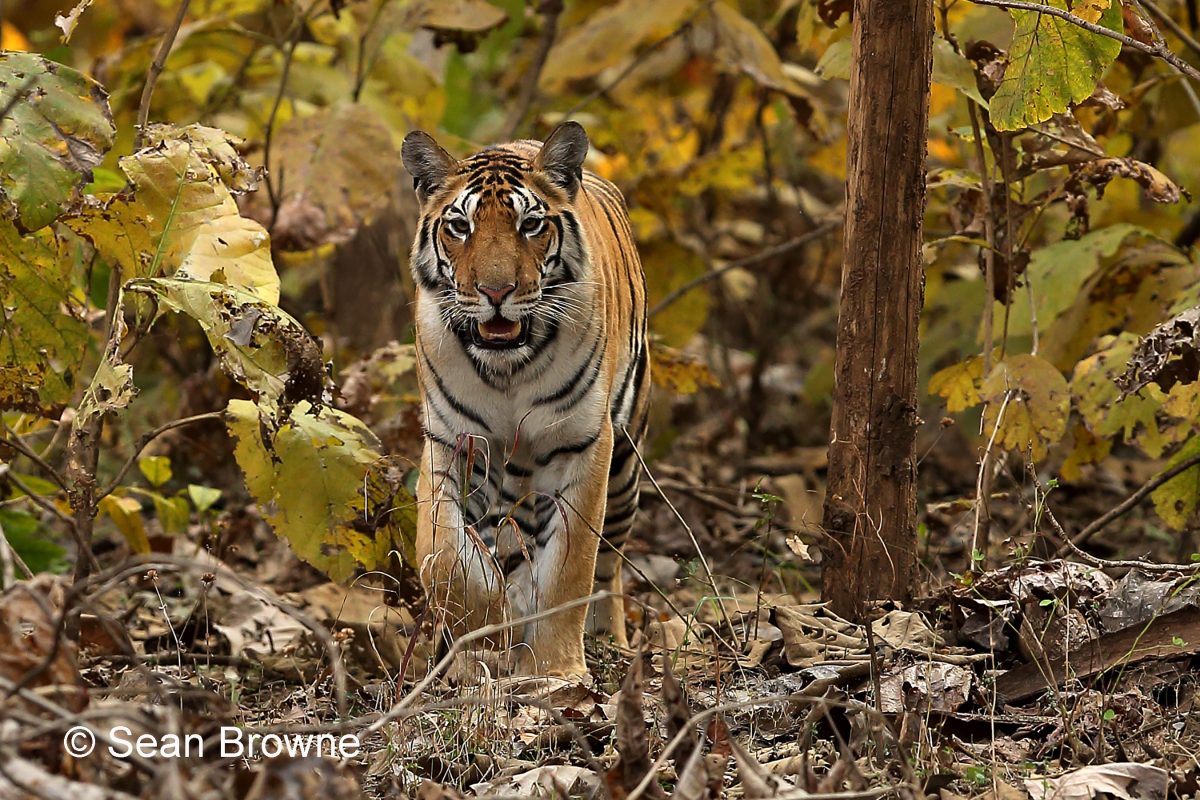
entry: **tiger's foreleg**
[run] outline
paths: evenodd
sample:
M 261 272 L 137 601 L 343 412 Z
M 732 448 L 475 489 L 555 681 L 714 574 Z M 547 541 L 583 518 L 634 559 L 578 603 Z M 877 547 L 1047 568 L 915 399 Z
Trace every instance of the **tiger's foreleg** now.
M 419 576 L 437 620 L 456 637 L 503 620 L 505 613 L 503 578 L 488 547 L 467 517 L 467 497 L 471 483 L 462 466 L 463 454 L 432 440 L 426 440 L 417 490 L 418 522 L 415 552 Z M 508 638 L 499 637 L 485 644 L 507 646 Z
M 609 464 L 612 455 L 613 431 L 606 419 L 595 442 L 582 453 L 558 456 L 549 467 L 558 485 L 555 492 L 558 508 L 549 526 L 539 537 L 543 542 L 534 558 L 531 607 L 537 611 L 550 611 L 572 601 L 585 597 L 592 592 L 596 561 L 605 510 Z M 526 625 L 524 638 L 528 648 L 520 668 L 536 674 L 575 676 L 586 674 L 583 639 L 588 613 L 587 605 L 579 605 Z

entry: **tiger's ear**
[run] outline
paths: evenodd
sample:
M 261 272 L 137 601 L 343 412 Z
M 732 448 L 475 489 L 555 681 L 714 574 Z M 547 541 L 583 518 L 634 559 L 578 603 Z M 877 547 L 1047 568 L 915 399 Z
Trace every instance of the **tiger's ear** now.
M 574 200 L 582 179 L 582 165 L 590 146 L 585 130 L 578 122 L 566 121 L 557 126 L 547 139 L 533 162 L 534 168 L 547 174 L 552 182 L 566 191 L 570 199 Z
M 422 203 L 440 187 L 445 180 L 457 167 L 457 161 L 428 134 L 420 130 L 414 130 L 407 135 L 402 144 L 402 161 L 414 180 L 414 187 Z

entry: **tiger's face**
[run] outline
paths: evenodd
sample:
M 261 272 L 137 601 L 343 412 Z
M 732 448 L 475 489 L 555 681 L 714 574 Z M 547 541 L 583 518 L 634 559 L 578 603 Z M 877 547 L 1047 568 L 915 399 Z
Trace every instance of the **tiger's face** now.
M 458 162 L 425 133 L 416 130 L 405 139 L 401 153 L 423 206 L 411 263 L 423 302 L 432 301 L 443 325 L 457 335 L 475 358 L 505 361 L 519 356 L 523 348 L 537 347 L 573 317 L 580 306 L 578 292 L 584 259 L 579 225 L 571 209 L 581 181 L 581 166 L 588 147 L 586 135 L 577 123 L 563 123 L 539 150 L 514 147 L 490 148 Z

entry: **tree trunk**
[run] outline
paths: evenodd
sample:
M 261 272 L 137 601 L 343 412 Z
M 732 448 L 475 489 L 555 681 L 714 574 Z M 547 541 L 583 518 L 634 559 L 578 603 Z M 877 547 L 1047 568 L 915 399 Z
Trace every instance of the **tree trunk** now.
M 822 521 L 830 539 L 824 544 L 823 595 L 838 615 L 861 620 L 866 601 L 886 598 L 907 601 L 911 596 L 916 574 L 916 465 L 918 320 L 923 298 L 921 248 L 933 22 L 932 0 L 855 0 L 849 113 L 847 204 L 828 486 Z

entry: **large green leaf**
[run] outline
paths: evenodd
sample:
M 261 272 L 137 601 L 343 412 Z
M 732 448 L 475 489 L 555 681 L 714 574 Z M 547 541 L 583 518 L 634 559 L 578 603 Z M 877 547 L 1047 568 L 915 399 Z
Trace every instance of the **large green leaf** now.
M 281 421 L 249 401 L 232 400 L 227 409 L 227 427 L 236 440 L 235 455 L 249 490 L 277 535 L 289 542 L 299 556 L 336 580 L 349 579 L 357 568 L 376 569 L 387 565 L 391 551 L 399 551 L 411 564 L 415 526 L 415 502 L 402 483 L 403 471 L 388 463 L 375 436 L 355 417 L 332 408 L 301 401 Z
M 128 283 L 128 291 L 152 295 L 166 308 L 188 315 L 200 324 L 227 374 L 254 394 L 260 404 L 269 409 L 304 399 L 319 401 L 327 395 L 329 386 L 323 363 L 321 346 L 297 321 L 276 306 L 256 296 L 219 283 L 173 278 L 149 278 Z
M 115 131 L 108 107 L 107 94 L 96 82 L 72 69 L 30 53 L 0 52 L 0 109 L 5 112 L 0 122 L 0 215 L 10 218 L 21 231 L 35 231 L 53 221 L 76 188 L 86 182 L 113 142 Z
M 1050 325 L 1082 296 L 1087 285 L 1101 270 L 1105 260 L 1115 255 L 1129 238 L 1137 235 L 1149 237 L 1154 236 L 1148 230 L 1126 223 L 1119 223 L 1093 231 L 1078 239 L 1062 240 L 1033 251 L 1026 271 L 1034 291 L 1034 309 L 1038 324 L 1043 330 Z M 1030 333 L 1032 325 L 1029 304 L 1022 300 L 1014 303 L 1007 313 L 1009 335 L 1025 335 Z M 997 303 L 996 310 L 999 319 L 1006 314 L 1004 307 Z
M 249 292 L 272 304 L 279 301 L 279 279 L 271 260 L 269 235 L 259 223 L 241 216 L 232 192 L 254 188 L 256 175 L 237 155 L 232 142 L 221 132 L 195 125 L 179 129 L 157 126 L 149 132 L 149 146 L 121 160 L 120 167 L 130 181 L 130 188 L 66 221 L 71 228 L 91 241 L 103 256 L 120 265 L 129 278 L 176 274 L 180 277 L 225 284 Z
M 0 253 L 6 254 L 0 261 L 0 302 L 4 311 L 0 335 L 0 409 L 18 409 L 31 412 L 48 411 L 69 401 L 74 379 L 84 353 L 88 334 L 81 307 L 72 293 L 72 260 L 61 249 L 61 244 L 49 229 L 22 237 L 11 224 L 0 221 Z
M 1048 120 L 1055 114 L 1066 111 L 1070 104 L 1081 102 L 1091 96 L 1104 73 L 1117 57 L 1122 46 L 1119 41 L 1087 30 L 1059 17 L 1034 11 L 1012 10 L 1015 30 L 1004 77 L 991 102 L 991 119 L 997 130 L 1016 130 Z M 1122 30 L 1121 4 L 1113 1 L 1098 20 L 1100 25 L 1118 32 Z M 1065 11 L 1072 10 L 1068 0 L 1047 0 L 1042 4 Z

